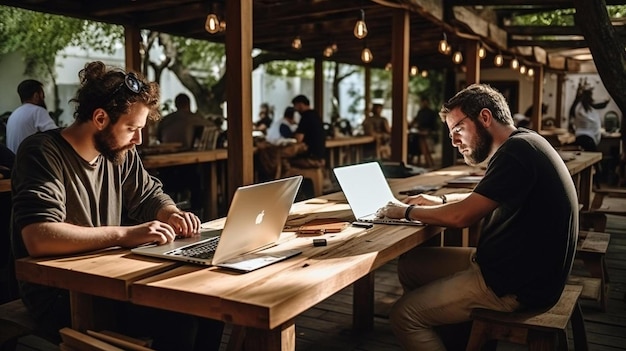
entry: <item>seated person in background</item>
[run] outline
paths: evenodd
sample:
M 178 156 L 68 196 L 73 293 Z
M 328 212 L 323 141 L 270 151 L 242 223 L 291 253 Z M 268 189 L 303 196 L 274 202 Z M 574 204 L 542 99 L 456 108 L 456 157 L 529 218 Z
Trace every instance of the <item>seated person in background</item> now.
M 292 107 L 287 107 L 284 112 L 282 120 L 274 121 L 270 127 L 267 132 L 266 140 L 271 143 L 277 145 L 281 145 L 287 143 L 295 142 L 294 133 L 298 126 L 298 124 L 295 119 L 295 109 Z
M 554 148 L 539 134 L 526 130 L 519 130 L 515 127 L 506 99 L 489 85 L 474 84 L 459 92 L 442 107 L 440 114 L 449 129 L 452 143 L 462 153 L 467 164 L 474 166 L 488 162 L 484 177 L 471 192 L 437 196 L 425 194 L 409 197 L 399 204 L 390 203 L 379 210 L 379 215 L 394 218 L 405 218 L 443 227 L 465 228 L 482 221 L 477 247 L 417 247 L 399 257 L 398 274 L 405 293 L 392 308 L 389 321 L 404 350 L 444 350 L 444 344 L 434 329 L 446 325 L 469 322 L 472 308 L 482 308 L 505 312 L 528 308 L 547 308 L 555 304 L 560 297 L 570 270 L 578 234 L 578 199 L 575 186 L 564 162 Z
M 215 126 L 212 122 L 204 118 L 199 114 L 191 111 L 191 103 L 188 95 L 182 93 L 175 96 L 175 101 L 176 111 L 165 116 L 159 123 L 157 129 L 157 139 L 162 143 L 181 143 L 183 149 L 192 149 L 194 140 L 194 132 L 197 127 L 206 126 L 211 127 Z
M 28 79 L 21 82 L 18 86 L 17 91 L 21 101 L 22 105 L 14 110 L 8 118 L 6 128 L 6 145 L 13 153 L 17 153 L 18 147 L 25 138 L 35 133 L 58 128 L 46 109 L 45 96 L 42 83 L 33 79 Z
M 391 128 L 387 119 L 381 115 L 383 107 L 382 101 L 375 101 L 372 105 L 371 112 L 367 118 L 366 117 L 362 123 L 363 133 L 366 135 L 374 136 L 377 142 L 377 146 L 379 149 L 381 158 L 388 158 L 390 155 Z
M 135 147 L 142 143 L 142 131 L 148 119 L 155 120 L 159 117 L 159 87 L 155 82 L 149 83 L 139 75 L 108 67 L 103 62 L 90 62 L 80 72 L 80 87 L 72 100 L 75 104 L 75 120 L 69 127 L 35 134 L 24 140 L 18 151 L 12 175 L 13 206 L 12 225 L 13 252 L 16 258 L 68 255 L 113 247 L 130 248 L 148 243 L 163 244 L 173 241 L 176 236 L 189 237 L 199 232 L 201 220 L 192 213 L 181 211 L 161 188 L 161 183 L 144 169 Z M 119 318 L 118 331 L 131 336 L 148 336 L 154 339 L 153 347 L 158 350 L 219 350 L 223 324 L 217 321 L 111 300 Z M 67 290 L 20 281 L 20 296 L 50 340 L 59 339 L 58 329 L 70 326 L 70 296 Z M 123 225 L 123 217 L 135 224 Z
M 273 119 L 273 107 L 270 107 L 268 103 L 262 103 L 260 107 L 259 117 L 257 121 L 253 124 L 255 130 L 261 131 L 266 134 L 267 131 L 270 127 L 272 123 Z
M 307 147 L 306 151 L 297 155 L 289 160 L 290 166 L 301 168 L 312 168 L 323 167 L 325 164 L 326 149 L 325 142 L 326 142 L 324 126 L 321 118 L 315 110 L 311 109 L 309 99 L 303 95 L 298 95 L 291 100 L 294 108 L 300 115 L 298 126 L 294 134 L 295 139 L 299 142 L 303 142 Z
M 438 115 L 430 106 L 430 100 L 426 97 L 422 97 L 420 101 L 420 108 L 417 114 L 410 124 L 408 128 L 429 133 L 439 131 L 439 126 Z

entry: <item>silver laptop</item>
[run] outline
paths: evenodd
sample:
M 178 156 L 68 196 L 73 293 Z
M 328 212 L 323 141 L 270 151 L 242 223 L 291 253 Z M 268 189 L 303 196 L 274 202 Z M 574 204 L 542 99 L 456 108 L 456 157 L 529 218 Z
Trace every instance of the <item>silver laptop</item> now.
M 200 235 L 189 238 L 179 239 L 164 245 L 152 245 L 142 246 L 132 249 L 133 253 L 150 256 L 164 258 L 205 265 L 213 265 L 245 272 L 252 271 L 283 260 L 301 253 L 299 250 L 279 250 L 275 247 L 283 229 L 290 210 L 302 181 L 302 175 L 242 187 L 238 188 L 234 195 L 222 230 L 208 229 L 201 229 Z
M 370 162 L 366 163 L 334 168 L 334 173 L 343 193 L 347 200 L 357 221 L 363 222 L 387 224 L 416 225 L 423 225 L 423 223 L 416 221 L 408 221 L 404 218 L 400 219 L 382 218 L 376 216 L 376 211 L 387 204 L 389 201 L 400 203 L 393 194 L 378 162 Z

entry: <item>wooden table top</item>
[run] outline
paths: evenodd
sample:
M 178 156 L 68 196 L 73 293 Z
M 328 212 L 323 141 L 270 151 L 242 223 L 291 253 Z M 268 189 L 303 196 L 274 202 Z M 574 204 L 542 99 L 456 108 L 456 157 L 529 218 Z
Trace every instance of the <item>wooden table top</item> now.
M 0 179 L 0 192 L 11 192 L 11 179 L 9 178 L 5 179 Z
M 302 251 L 300 255 L 253 272 L 242 274 L 215 267 L 207 267 L 150 258 L 132 254 L 127 249 L 113 249 L 59 258 L 19 259 L 16 263 L 17 279 L 63 288 L 82 293 L 122 300 L 129 300 L 138 304 L 154 306 L 221 320 L 238 325 L 270 330 L 290 321 L 297 315 L 363 277 L 394 258 L 441 232 L 444 228 L 432 226 L 400 226 L 376 225 L 371 229 L 351 227 L 340 233 L 323 235 L 329 241 L 326 247 L 314 247 L 310 236 L 298 237 L 289 229 L 316 218 L 335 218 L 353 221 L 353 216 L 342 193 L 334 193 L 315 199 L 294 204 L 283 236 L 290 239 L 278 245 L 280 249 L 296 248 Z M 394 193 L 418 185 L 443 184 L 450 179 L 483 171 L 479 168 L 460 165 L 408 178 L 389 180 Z M 572 175 L 601 160 L 601 153 L 583 153 L 567 163 Z M 224 222 L 223 218 L 208 223 L 211 228 L 220 228 Z

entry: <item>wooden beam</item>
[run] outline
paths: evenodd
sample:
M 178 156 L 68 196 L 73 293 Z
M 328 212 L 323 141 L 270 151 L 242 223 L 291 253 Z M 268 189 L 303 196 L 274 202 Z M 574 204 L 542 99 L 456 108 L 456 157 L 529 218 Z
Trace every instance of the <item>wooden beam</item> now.
M 228 77 L 228 84 L 226 93 L 228 126 L 227 136 L 228 140 L 228 185 L 227 204 L 237 188 L 254 182 L 252 123 L 252 94 L 251 90 L 252 74 L 252 0 L 242 0 L 240 1 L 228 1 L 226 5 L 226 16 L 229 20 L 229 25 L 226 34 L 226 70 Z
M 468 85 L 480 82 L 480 59 L 478 55 L 478 51 L 480 44 L 478 41 L 470 41 L 472 40 L 466 42 L 465 58 L 466 76 L 466 81 Z
M 314 95 L 313 99 L 314 103 L 314 108 L 318 113 L 323 122 L 324 120 L 324 102 L 325 98 L 324 95 L 324 79 L 323 60 L 318 58 L 314 62 Z
M 391 160 L 399 162 L 406 162 L 407 158 L 407 142 L 408 138 L 407 131 L 407 111 L 408 89 L 409 65 L 409 39 L 410 27 L 409 14 L 406 10 L 396 9 L 393 14 L 392 43 L 392 127 Z

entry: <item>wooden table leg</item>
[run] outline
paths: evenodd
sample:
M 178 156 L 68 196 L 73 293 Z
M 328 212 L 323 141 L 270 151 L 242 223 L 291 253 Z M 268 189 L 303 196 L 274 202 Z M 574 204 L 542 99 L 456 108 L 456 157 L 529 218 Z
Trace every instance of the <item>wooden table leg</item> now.
M 115 315 L 117 308 L 112 306 L 117 302 L 86 294 L 70 291 L 70 300 L 71 312 L 72 328 L 79 331 L 85 332 L 88 330 L 101 330 L 105 329 L 114 330 L 116 325 L 115 320 Z
M 373 329 L 374 319 L 374 291 L 375 281 L 374 272 L 371 272 L 353 283 L 353 329 L 357 332 L 366 332 Z
M 248 351 L 295 351 L 296 340 L 295 327 L 295 321 L 292 320 L 272 330 L 264 330 L 253 328 L 245 328 L 245 336 L 243 346 L 243 350 Z
M 579 175 L 579 186 L 578 190 L 579 198 L 579 204 L 583 205 L 582 211 L 589 210 L 590 206 L 591 199 L 591 195 L 593 183 L 593 171 L 594 167 L 590 166 L 581 171 Z

